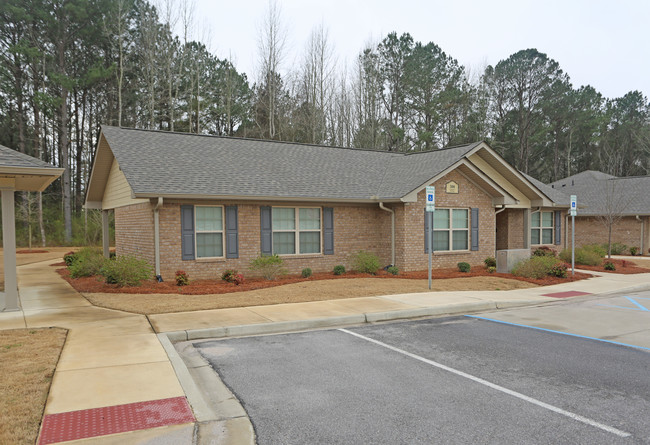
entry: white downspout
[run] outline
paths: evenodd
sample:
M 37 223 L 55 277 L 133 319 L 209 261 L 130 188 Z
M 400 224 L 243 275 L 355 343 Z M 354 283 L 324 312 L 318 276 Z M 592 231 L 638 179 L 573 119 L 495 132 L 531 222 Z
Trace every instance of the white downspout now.
M 160 269 L 160 240 L 159 213 L 159 209 L 163 204 L 163 198 L 159 196 L 157 202 L 154 207 L 154 239 L 155 261 L 155 274 L 158 281 L 162 281 Z
M 391 213 L 391 265 L 395 267 L 395 213 L 393 209 L 388 208 L 384 206 L 383 202 L 379 202 L 379 208 L 390 213 Z

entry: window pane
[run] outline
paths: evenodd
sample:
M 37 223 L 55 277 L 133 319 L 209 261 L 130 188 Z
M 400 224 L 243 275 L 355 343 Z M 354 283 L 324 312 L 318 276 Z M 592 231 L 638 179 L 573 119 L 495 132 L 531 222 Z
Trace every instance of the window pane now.
M 433 242 L 433 247 L 434 251 L 449 251 L 449 231 L 434 231 Z M 437 213 L 437 209 L 434 213 Z
M 222 216 L 222 207 L 212 207 L 196 206 L 196 231 L 219 231 L 223 229 Z
M 540 244 L 540 230 L 538 229 L 532 229 L 531 232 L 531 244 Z
M 299 208 L 299 220 L 300 230 L 309 230 L 313 229 L 316 230 L 320 229 L 320 208 Z
M 452 228 L 468 228 L 468 209 L 452 209 Z
M 552 244 L 553 242 L 553 229 L 542 229 L 542 244 Z
M 214 257 L 219 257 L 223 256 L 222 233 L 196 233 L 197 249 L 197 258 Z
M 543 212 L 542 215 L 542 219 L 543 227 L 553 227 L 553 212 Z
M 320 253 L 320 232 L 300 232 L 300 254 L 315 253 Z
M 468 231 L 466 230 L 458 231 L 454 230 L 452 234 L 452 250 L 468 250 Z
M 283 254 L 295 254 L 295 232 L 273 232 L 273 253 L 282 255 Z
M 295 209 L 291 208 L 277 208 L 273 207 L 272 210 L 272 224 L 273 230 L 295 230 Z
M 437 209 L 433 212 L 434 214 L 434 229 L 449 229 L 449 209 Z M 447 248 L 443 250 L 448 250 L 448 246 Z
M 537 213 L 532 213 L 531 218 L 531 226 L 534 227 L 539 227 L 540 225 L 540 216 L 539 212 L 535 212 Z

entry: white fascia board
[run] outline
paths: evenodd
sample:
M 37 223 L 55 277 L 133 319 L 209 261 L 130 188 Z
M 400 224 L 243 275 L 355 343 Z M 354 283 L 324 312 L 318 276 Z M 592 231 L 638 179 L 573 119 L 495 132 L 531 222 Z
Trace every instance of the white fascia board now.
M 400 198 L 387 198 L 371 197 L 367 199 L 355 199 L 320 197 L 301 197 L 279 196 L 261 196 L 239 195 L 217 195 L 195 194 L 143 193 L 132 193 L 134 199 L 149 199 L 161 197 L 166 199 L 181 200 L 210 200 L 247 201 L 285 201 L 289 202 L 344 203 L 375 204 L 379 202 L 397 203 L 400 202 Z

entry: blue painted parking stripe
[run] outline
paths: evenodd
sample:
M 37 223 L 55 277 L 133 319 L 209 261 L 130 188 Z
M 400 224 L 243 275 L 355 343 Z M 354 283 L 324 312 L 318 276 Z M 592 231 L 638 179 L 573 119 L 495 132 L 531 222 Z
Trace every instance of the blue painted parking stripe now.
M 553 333 L 586 339 L 594 340 L 607 343 L 639 349 L 646 350 L 650 351 L 650 348 L 618 342 L 603 339 L 564 332 L 547 329 L 534 326 L 519 324 L 510 322 L 471 315 L 464 315 L 466 317 L 484 320 L 503 324 L 532 329 Z

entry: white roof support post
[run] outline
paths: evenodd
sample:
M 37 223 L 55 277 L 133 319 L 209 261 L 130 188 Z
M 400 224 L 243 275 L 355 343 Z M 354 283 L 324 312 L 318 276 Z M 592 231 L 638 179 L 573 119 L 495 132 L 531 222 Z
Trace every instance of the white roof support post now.
M 105 258 L 110 258 L 110 246 L 109 241 L 110 243 L 109 219 L 109 210 L 101 210 L 102 218 L 102 232 L 103 250 L 103 254 Z
M 3 311 L 19 311 L 18 297 L 16 263 L 15 217 L 14 208 L 14 188 L 4 188 L 0 188 L 1 195 L 3 242 L 4 270 L 4 296 Z

